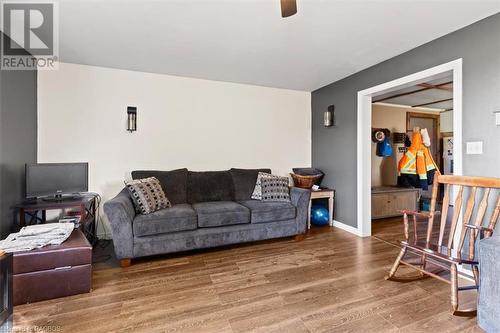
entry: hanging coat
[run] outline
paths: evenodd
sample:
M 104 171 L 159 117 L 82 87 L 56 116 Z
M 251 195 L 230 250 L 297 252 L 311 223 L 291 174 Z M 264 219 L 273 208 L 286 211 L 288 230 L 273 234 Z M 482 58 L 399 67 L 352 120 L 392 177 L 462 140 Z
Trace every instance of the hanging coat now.
M 393 153 L 392 144 L 389 138 L 389 137 L 386 136 L 382 142 L 377 143 L 377 147 L 376 152 L 377 156 L 386 157 L 392 156 Z
M 411 146 L 409 147 L 407 151 L 400 160 L 398 166 L 398 170 L 402 179 L 397 182 L 404 184 L 408 184 L 427 190 L 429 185 L 432 181 L 433 176 L 436 169 L 436 165 L 430 152 L 429 148 L 424 145 L 420 131 L 413 133 Z

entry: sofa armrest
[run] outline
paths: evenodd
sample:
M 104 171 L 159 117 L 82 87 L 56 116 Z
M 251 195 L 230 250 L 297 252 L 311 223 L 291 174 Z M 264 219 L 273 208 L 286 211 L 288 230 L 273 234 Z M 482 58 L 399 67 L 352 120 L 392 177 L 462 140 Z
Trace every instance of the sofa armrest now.
M 307 226 L 308 213 L 311 191 L 309 190 L 296 187 L 292 187 L 290 190 L 290 195 L 292 204 L 296 207 L 297 211 L 296 222 L 297 220 L 297 225 L 298 229 L 297 230 L 298 234 L 305 233 Z
M 479 254 L 480 276 L 478 306 L 478 323 L 481 328 L 487 332 L 500 332 L 500 322 L 498 319 L 498 310 L 500 306 L 500 285 L 498 279 L 500 272 L 500 265 L 498 259 L 500 255 L 500 235 L 498 232 L 491 237 L 480 240 L 479 245 Z
M 136 215 L 134 206 L 130 197 L 128 190 L 125 187 L 118 195 L 104 204 L 103 208 L 111 227 L 114 247 L 116 255 L 118 259 L 131 258 L 133 257 L 133 221 Z

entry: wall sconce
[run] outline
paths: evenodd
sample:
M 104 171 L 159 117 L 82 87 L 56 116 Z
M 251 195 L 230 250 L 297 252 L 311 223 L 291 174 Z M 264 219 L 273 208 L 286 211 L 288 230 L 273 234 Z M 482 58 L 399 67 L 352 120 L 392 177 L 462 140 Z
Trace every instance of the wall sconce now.
M 327 112 L 326 110 L 324 113 L 324 126 L 326 127 L 330 127 L 335 126 L 335 116 L 334 112 L 335 110 L 335 106 L 333 105 L 328 106 Z
M 132 132 L 137 130 L 137 107 L 128 106 L 127 109 L 127 117 L 128 115 L 127 122 L 127 130 L 132 133 Z

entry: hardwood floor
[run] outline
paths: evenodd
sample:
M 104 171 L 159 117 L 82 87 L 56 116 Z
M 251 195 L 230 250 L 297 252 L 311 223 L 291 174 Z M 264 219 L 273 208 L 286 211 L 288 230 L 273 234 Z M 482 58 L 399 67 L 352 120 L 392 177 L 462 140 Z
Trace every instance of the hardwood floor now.
M 399 242 L 403 237 L 403 222 L 402 217 L 391 217 L 382 219 L 372 220 L 372 232 L 373 236 L 377 238 L 394 244 L 399 246 Z M 419 225 L 419 232 L 424 227 L 427 225 Z
M 295 332 L 479 332 L 475 318 L 453 317 L 449 312 L 449 285 L 433 279 L 428 279 L 411 283 L 386 282 L 384 278 L 398 251 L 397 247 L 375 237 L 361 239 L 341 230 L 327 228 L 311 232 L 304 241 L 297 242 L 290 239 L 268 241 L 246 245 L 179 255 L 150 258 L 136 262 L 129 268 L 105 267 L 94 272 L 92 293 L 14 307 L 15 330 L 24 330 L 71 332 Z
M 403 238 L 403 216 L 395 217 L 372 220 L 372 231 L 373 237 L 390 243 L 399 246 L 400 242 Z M 428 220 L 426 219 L 418 219 L 417 224 L 417 233 L 424 239 L 427 232 Z M 439 221 L 437 221 L 434 226 L 431 240 L 437 243 L 439 236 Z M 451 222 L 452 211 L 448 213 L 449 220 L 445 230 L 444 237 L 447 239 Z M 410 231 L 410 238 L 413 239 L 413 233 Z

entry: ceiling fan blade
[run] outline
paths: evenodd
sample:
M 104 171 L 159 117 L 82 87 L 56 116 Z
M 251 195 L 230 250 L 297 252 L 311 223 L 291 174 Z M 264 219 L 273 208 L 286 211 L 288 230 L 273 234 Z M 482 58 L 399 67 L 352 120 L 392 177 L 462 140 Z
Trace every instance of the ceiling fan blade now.
M 297 13 L 297 9 L 296 0 L 280 0 L 281 2 L 281 11 L 282 17 L 288 17 L 293 15 Z

